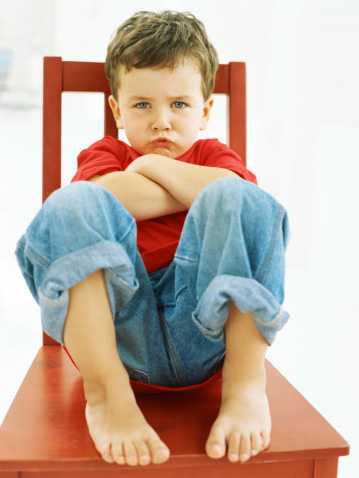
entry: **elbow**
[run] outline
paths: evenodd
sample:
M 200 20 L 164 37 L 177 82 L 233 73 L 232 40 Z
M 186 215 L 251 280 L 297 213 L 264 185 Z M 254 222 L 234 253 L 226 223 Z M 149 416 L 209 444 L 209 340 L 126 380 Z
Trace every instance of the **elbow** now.
M 238 174 L 230 170 L 227 170 L 227 176 L 232 177 L 238 178 L 239 176 Z
M 91 178 L 87 180 L 91 182 L 97 182 L 95 181 L 102 177 L 104 176 L 97 175 L 95 176 L 94 176 Z

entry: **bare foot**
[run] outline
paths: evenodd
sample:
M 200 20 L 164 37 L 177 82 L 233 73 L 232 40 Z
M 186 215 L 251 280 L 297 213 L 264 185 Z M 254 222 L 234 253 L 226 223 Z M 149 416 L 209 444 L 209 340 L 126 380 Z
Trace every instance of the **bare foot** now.
M 103 386 L 84 384 L 86 400 L 85 415 L 90 435 L 98 452 L 106 462 L 111 463 L 134 465 L 160 464 L 168 460 L 171 452 L 155 431 L 147 422 L 137 404 L 133 391 L 127 390 L 125 395 L 119 384 L 114 385 L 104 391 Z
M 222 458 L 226 453 L 226 444 L 228 444 L 228 450 L 227 454 L 229 461 L 234 462 L 239 460 L 243 463 L 269 446 L 270 442 L 271 424 L 271 418 L 267 396 L 263 388 L 264 387 L 242 386 L 235 392 L 232 388 L 231 393 L 225 393 L 225 388 L 223 383 L 222 390 L 222 396 L 220 410 L 217 418 L 213 424 L 206 443 L 206 453 L 211 458 Z

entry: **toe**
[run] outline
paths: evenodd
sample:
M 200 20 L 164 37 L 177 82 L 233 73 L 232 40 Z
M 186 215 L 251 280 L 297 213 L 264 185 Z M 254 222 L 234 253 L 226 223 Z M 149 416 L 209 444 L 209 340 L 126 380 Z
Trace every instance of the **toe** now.
M 125 458 L 128 465 L 137 465 L 138 463 L 137 451 L 133 443 L 129 440 L 125 440 L 124 443 Z
M 170 453 L 170 452 L 167 446 L 156 437 L 152 437 L 148 439 L 148 443 L 150 451 L 152 458 L 152 463 L 156 464 L 160 464 L 163 463 L 169 459 Z
M 112 443 L 112 456 L 114 460 L 117 464 L 126 464 L 125 455 L 125 453 L 122 441 L 120 442 Z
M 106 441 L 104 442 L 103 442 L 96 444 L 96 447 L 99 452 L 104 460 L 105 461 L 108 463 L 113 463 L 114 461 L 111 451 L 110 444 L 110 442 Z
M 150 453 L 147 445 L 143 440 L 139 440 L 134 442 L 136 448 L 140 466 L 141 465 L 145 465 L 149 464 L 151 460 L 150 455 Z
M 270 432 L 266 430 L 261 433 L 261 434 L 263 438 L 263 449 L 268 448 L 270 444 Z
M 242 433 L 244 434 L 241 434 L 241 440 L 239 450 L 239 455 L 240 460 L 242 463 L 246 461 L 250 458 L 251 454 L 250 434 L 246 433 Z
M 252 433 L 251 434 L 251 452 L 252 456 L 256 455 L 257 454 L 262 450 L 262 439 L 259 432 L 254 432 Z
M 225 452 L 225 437 L 224 430 L 220 427 L 216 427 L 211 430 L 209 437 L 206 443 L 206 452 L 209 457 L 214 458 L 220 458 L 224 456 Z
M 228 457 L 229 461 L 234 462 L 238 461 L 239 459 L 239 455 L 240 435 L 241 437 L 240 432 L 232 432 L 229 438 L 228 445 Z
M 169 458 L 170 456 L 170 452 L 168 448 L 163 444 L 159 446 L 158 446 L 156 450 L 156 454 L 157 458 L 156 463 L 162 463 L 166 462 Z

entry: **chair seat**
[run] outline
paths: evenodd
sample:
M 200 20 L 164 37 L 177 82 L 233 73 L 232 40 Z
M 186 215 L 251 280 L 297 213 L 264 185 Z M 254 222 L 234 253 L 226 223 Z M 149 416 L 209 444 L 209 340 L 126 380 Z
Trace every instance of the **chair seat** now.
M 171 458 L 164 464 L 132 467 L 127 465 L 109 464 L 104 461 L 95 448 L 87 428 L 84 413 L 85 401 L 81 376 L 62 347 L 46 345 L 40 348 L 5 418 L 0 431 L 0 476 L 15 476 L 14 472 L 47 472 L 46 476 L 59 476 L 59 470 L 69 476 L 80 476 L 79 471 L 92 470 L 91 476 L 103 476 L 105 471 L 131 470 L 132 476 L 181 477 L 186 476 L 185 468 L 192 477 L 219 477 L 218 473 L 226 473 L 226 477 L 237 476 L 241 466 L 241 477 L 296 477 L 336 478 L 338 457 L 349 454 L 349 445 L 332 427 L 266 359 L 267 377 L 267 390 L 272 418 L 271 447 L 244 463 L 230 463 L 226 457 L 216 460 L 206 457 L 205 443 L 220 406 L 221 381 L 215 381 L 202 388 L 185 392 L 136 393 L 137 402 L 147 420 L 171 450 Z

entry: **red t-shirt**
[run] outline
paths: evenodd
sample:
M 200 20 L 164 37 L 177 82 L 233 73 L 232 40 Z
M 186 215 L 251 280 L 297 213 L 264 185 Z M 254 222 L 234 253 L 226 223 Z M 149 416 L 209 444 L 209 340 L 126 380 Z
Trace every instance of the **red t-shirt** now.
M 178 244 L 185 219 L 188 211 L 184 211 L 137 222 L 137 246 L 147 271 L 153 272 L 160 268 L 168 266 L 173 259 Z M 111 136 L 105 136 L 104 138 L 94 143 L 80 152 L 77 158 L 78 168 L 76 173 L 71 182 L 83 180 L 88 180 L 97 175 L 102 175 L 116 171 L 124 171 L 131 162 L 143 155 L 126 143 Z M 236 173 L 244 179 L 257 184 L 256 176 L 244 166 L 242 159 L 236 152 L 215 138 L 197 140 L 186 152 L 174 159 L 193 164 L 214 167 L 226 168 Z M 143 383 L 131 380 L 135 390 L 142 391 L 152 390 L 177 391 L 201 387 L 221 377 L 221 370 L 207 380 L 199 384 L 183 387 L 167 387 Z

